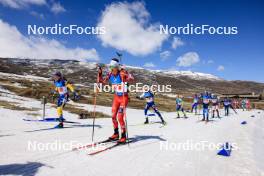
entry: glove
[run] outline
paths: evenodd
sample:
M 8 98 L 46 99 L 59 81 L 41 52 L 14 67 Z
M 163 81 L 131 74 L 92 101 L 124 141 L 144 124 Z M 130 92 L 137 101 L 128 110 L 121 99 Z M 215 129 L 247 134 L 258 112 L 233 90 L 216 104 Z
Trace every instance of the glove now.
M 97 67 L 98 74 L 102 74 L 103 70 L 103 69 L 105 66 L 105 64 L 100 64 L 100 63 L 96 65 Z
M 52 100 L 52 102 L 54 102 L 56 97 L 57 97 L 57 92 L 55 90 L 51 90 L 50 92 Z
M 137 99 L 141 100 L 142 98 L 140 96 L 136 96 Z
M 73 92 L 73 98 L 76 102 L 77 101 L 81 98 L 80 97 L 77 92 Z
M 99 66 L 97 69 L 98 73 L 98 77 L 101 78 L 103 73 L 103 68 Z
M 121 70 L 120 73 L 121 78 L 124 79 L 127 74 L 127 72 L 123 70 Z

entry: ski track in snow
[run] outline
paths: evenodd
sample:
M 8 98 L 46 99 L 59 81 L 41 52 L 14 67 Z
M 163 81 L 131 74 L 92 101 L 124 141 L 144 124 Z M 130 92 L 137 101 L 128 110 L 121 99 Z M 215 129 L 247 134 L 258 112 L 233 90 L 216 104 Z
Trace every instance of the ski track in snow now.
M 92 123 L 91 119 L 79 120 L 76 115 L 67 112 L 63 113 L 67 120 L 75 121 L 81 123 L 81 125 L 66 124 L 70 128 L 50 130 L 44 130 L 53 126 L 57 123 L 29 122 L 22 121 L 23 118 L 36 119 L 35 117 L 28 115 L 26 111 L 14 111 L 6 109 L 0 107 L 0 151 L 1 155 L 0 160 L 0 175 L 8 174 L 11 175 L 37 175 L 41 176 L 52 175 L 78 175 L 101 176 L 116 175 L 140 176 L 159 175 L 176 175 L 174 174 L 199 176 L 201 175 L 220 176 L 224 175 L 229 176 L 239 175 L 246 176 L 264 176 L 263 130 L 264 120 L 264 113 L 260 110 L 254 110 L 247 112 L 239 111 L 239 114 L 232 113 L 229 117 L 225 117 L 206 123 L 197 121 L 202 117 L 189 114 L 189 119 L 176 119 L 176 113 L 171 113 L 161 112 L 169 124 L 161 129 L 160 124 L 156 123 L 149 125 L 141 125 L 144 120 L 143 110 L 127 109 L 127 116 L 129 137 L 134 137 L 139 140 L 134 143 L 117 147 L 94 156 L 88 156 L 88 151 L 82 150 L 73 152 L 60 150 L 58 151 L 30 151 L 27 149 L 28 145 L 28 141 L 33 141 L 46 143 L 58 140 L 62 143 L 68 142 L 72 140 L 85 144 L 91 142 Z M 210 150 L 206 149 L 201 151 L 193 150 L 160 150 L 160 142 L 185 142 L 188 140 L 193 142 L 193 143 L 206 140 L 214 143 L 226 143 L 224 142 L 236 143 L 239 149 L 233 150 L 230 157 L 217 156 L 217 150 Z M 103 140 L 112 134 L 113 131 L 111 119 L 96 119 L 95 137 L 95 141 Z M 19 103 L 22 107 L 41 108 L 40 102 L 36 100 L 15 95 L 3 96 L 3 92 L 0 96 L 0 100 L 2 100 Z M 51 104 L 47 104 L 47 117 L 56 117 L 56 109 L 51 107 Z M 97 110 L 109 114 L 111 113 L 111 107 L 97 106 Z M 94 109 L 92 105 L 80 104 L 71 102 L 71 104 L 90 110 Z M 158 117 L 150 117 L 151 121 L 159 121 Z M 245 125 L 239 124 L 245 120 L 249 123 Z M 41 117 L 41 110 L 37 111 L 40 119 Z M 250 116 L 255 114 L 255 118 Z

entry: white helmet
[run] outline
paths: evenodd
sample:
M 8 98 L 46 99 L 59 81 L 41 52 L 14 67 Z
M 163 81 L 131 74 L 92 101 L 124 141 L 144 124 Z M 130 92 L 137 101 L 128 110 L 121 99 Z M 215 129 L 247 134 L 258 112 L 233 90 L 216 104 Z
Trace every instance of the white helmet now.
M 119 68 L 120 64 L 119 65 L 119 60 L 115 58 L 111 59 L 109 66 L 111 69 L 114 68 Z

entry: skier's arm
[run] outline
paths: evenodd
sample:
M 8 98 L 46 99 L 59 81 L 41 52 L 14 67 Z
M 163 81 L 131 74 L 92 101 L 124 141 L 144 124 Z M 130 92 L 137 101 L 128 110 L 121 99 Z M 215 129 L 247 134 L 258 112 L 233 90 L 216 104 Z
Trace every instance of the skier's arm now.
M 134 76 L 133 78 L 132 74 L 129 73 L 125 70 L 123 69 L 120 71 L 120 75 L 121 77 L 124 82 L 131 82 L 134 80 Z
M 66 85 L 67 88 L 72 92 L 73 92 L 73 99 L 76 101 L 80 99 L 80 97 L 76 91 L 75 90 L 73 85 L 67 82 Z
M 52 101 L 53 103 L 58 92 L 58 88 L 56 87 L 55 87 L 51 90 L 50 94 L 51 92 L 52 99 Z
M 66 86 L 71 92 L 75 92 L 73 85 L 67 82 L 66 85 Z
M 55 87 L 53 93 L 54 94 L 56 94 L 58 91 L 58 87 Z
M 98 76 L 97 83 L 100 83 L 107 84 L 109 79 L 109 74 L 106 75 L 108 76 L 103 77 L 103 71 L 102 67 L 99 67 L 98 70 Z
M 144 92 L 138 97 L 141 99 L 143 99 L 145 97 L 145 93 Z

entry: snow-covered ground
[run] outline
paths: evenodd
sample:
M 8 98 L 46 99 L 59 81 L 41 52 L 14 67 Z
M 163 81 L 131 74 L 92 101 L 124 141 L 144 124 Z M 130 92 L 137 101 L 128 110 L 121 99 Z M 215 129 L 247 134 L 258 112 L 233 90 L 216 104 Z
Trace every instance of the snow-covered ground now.
M 214 119 L 206 124 L 200 121 L 201 117 L 190 114 L 188 119 L 176 119 L 176 113 L 162 113 L 168 124 L 163 127 L 158 123 L 154 123 L 149 125 L 142 125 L 144 119 L 143 110 L 127 109 L 127 116 L 129 136 L 138 140 L 124 146 L 120 146 L 93 156 L 86 155 L 92 151 L 88 150 L 71 151 L 69 146 L 65 149 L 55 149 L 47 145 L 50 143 L 61 147 L 62 144 L 79 143 L 86 144 L 91 142 L 92 124 L 92 119 L 79 120 L 77 115 L 65 112 L 65 117 L 69 120 L 79 122 L 81 124 L 66 124 L 67 128 L 47 130 L 57 123 L 31 122 L 22 121 L 23 118 L 32 119 L 41 118 L 41 109 L 34 112 L 40 115 L 36 116 L 29 115 L 27 111 L 17 111 L 5 109 L 0 107 L 0 175 L 22 175 L 26 176 L 41 175 L 45 176 L 49 175 L 83 175 L 96 176 L 113 175 L 118 176 L 125 175 L 129 176 L 172 175 L 195 175 L 200 176 L 209 175 L 223 176 L 221 175 L 232 176 L 239 175 L 264 176 L 264 113 L 260 110 L 255 110 L 244 112 L 240 110 L 238 114 L 233 113 L 228 117 L 224 117 L 221 119 Z M 113 133 L 111 119 L 96 119 L 95 134 L 95 141 L 105 139 Z M 15 102 L 22 106 L 30 108 L 41 108 L 41 105 L 39 101 L 33 99 L 21 97 L 15 95 L 2 93 L 0 96 L 0 100 Z M 194 147 L 194 145 L 209 144 L 211 145 L 228 142 L 233 144 L 234 148 L 231 153 L 231 157 L 226 157 L 217 155 L 217 150 L 205 146 L 204 149 Z M 48 103 L 46 117 L 56 117 L 56 109 L 51 107 Z M 97 106 L 97 110 L 103 112 L 110 114 L 112 109 L 109 107 Z M 71 103 L 74 105 L 92 110 L 94 106 L 90 105 Z M 28 144 L 39 144 L 40 150 L 34 151 Z M 156 122 L 160 120 L 156 117 L 151 117 L 151 121 Z M 247 121 L 247 125 L 241 125 L 241 121 Z M 48 150 L 42 149 L 45 144 Z M 194 148 L 188 150 L 188 147 Z

